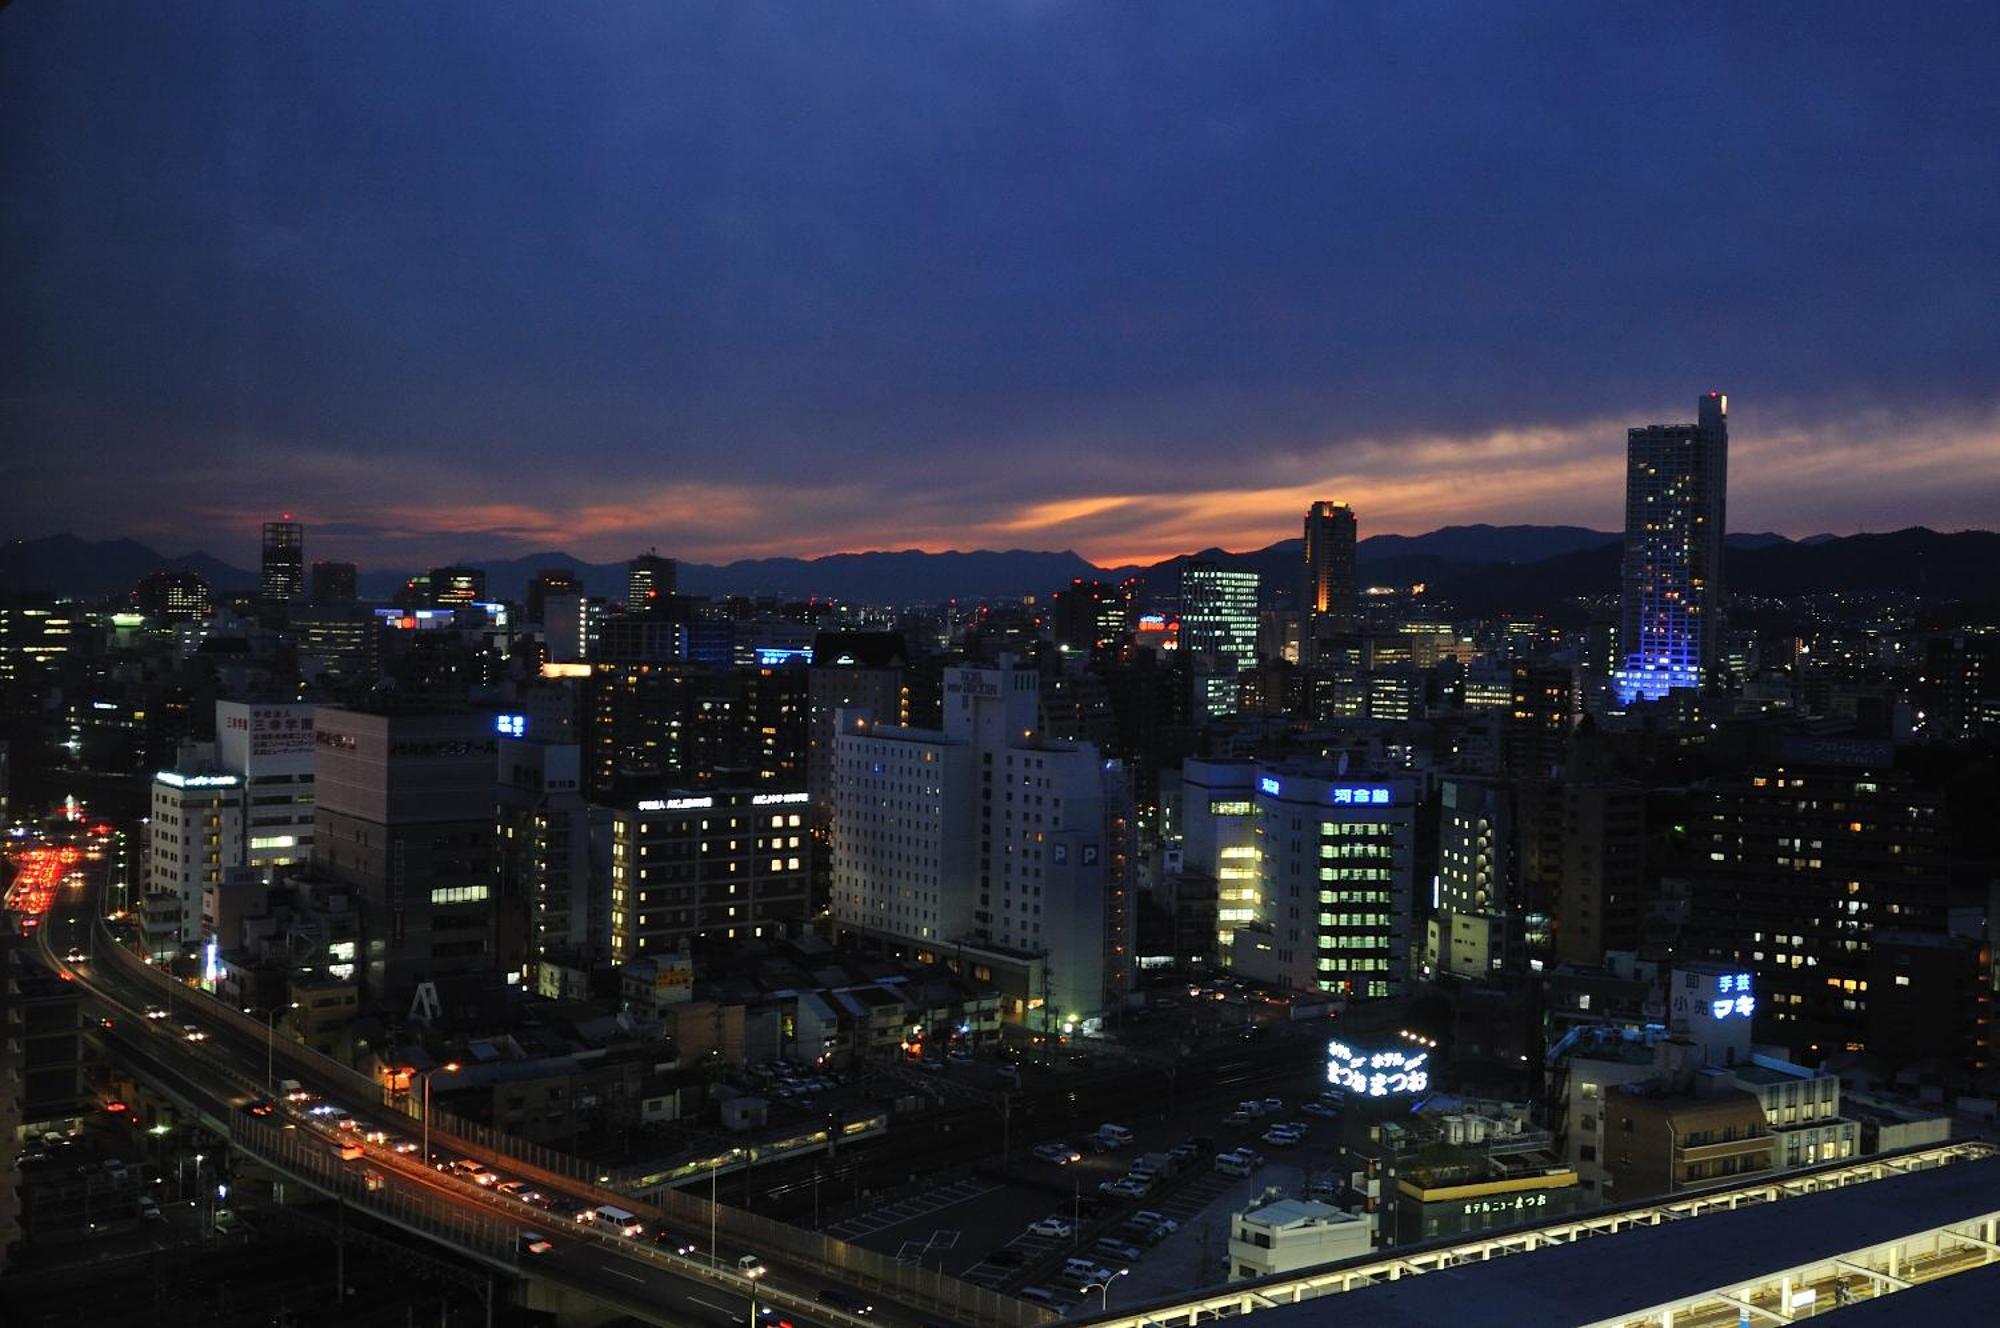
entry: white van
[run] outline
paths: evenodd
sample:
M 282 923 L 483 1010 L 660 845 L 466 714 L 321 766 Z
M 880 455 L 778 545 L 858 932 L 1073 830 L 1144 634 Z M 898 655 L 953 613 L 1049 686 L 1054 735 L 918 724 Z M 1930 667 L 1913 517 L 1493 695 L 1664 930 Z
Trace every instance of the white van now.
M 1114 1148 L 1129 1146 L 1133 1141 L 1134 1136 L 1130 1130 L 1118 1124 L 1105 1123 L 1099 1126 L 1098 1138 L 1108 1146 Z
M 1252 1174 L 1253 1168 L 1249 1159 L 1237 1153 L 1221 1153 L 1215 1158 L 1213 1166 L 1216 1173 L 1232 1176 L 1246 1177 Z
M 630 1238 L 636 1238 L 644 1233 L 644 1224 L 635 1214 L 612 1205 L 602 1205 L 592 1210 L 592 1219 L 618 1234 Z

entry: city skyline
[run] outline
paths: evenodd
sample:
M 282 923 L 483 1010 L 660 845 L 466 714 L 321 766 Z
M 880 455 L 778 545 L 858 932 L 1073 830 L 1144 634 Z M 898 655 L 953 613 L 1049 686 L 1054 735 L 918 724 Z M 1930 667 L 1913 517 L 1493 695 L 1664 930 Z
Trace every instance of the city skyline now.
M 295 511 L 323 556 L 415 564 L 555 547 L 599 559 L 654 545 L 695 561 L 885 548 L 1069 548 L 1109 565 L 1285 538 L 1309 501 L 1347 499 L 1373 534 L 1484 520 L 1617 526 L 1624 429 L 1677 416 L 1688 391 L 1726 385 L 1739 402 L 1733 503 L 1743 527 L 1789 533 L 1983 525 L 2000 505 L 2000 329 L 1992 312 L 1995 108 L 1980 58 L 1997 18 L 1972 7 L 1917 25 L 1859 4 L 1790 16 L 1463 12 L 1444 25 L 1400 11 L 1272 11 L 1253 24 L 1213 12 L 609 10 L 589 26 L 446 8 L 284 22 L 254 6 L 186 15 L 14 5 L 0 69 L 19 94 L 0 141 L 16 207 L 0 223 L 12 251 L 36 255 L 0 278 L 25 346 L 0 367 L 0 423 L 25 464 L 4 536 L 124 534 L 243 559 L 261 521 Z

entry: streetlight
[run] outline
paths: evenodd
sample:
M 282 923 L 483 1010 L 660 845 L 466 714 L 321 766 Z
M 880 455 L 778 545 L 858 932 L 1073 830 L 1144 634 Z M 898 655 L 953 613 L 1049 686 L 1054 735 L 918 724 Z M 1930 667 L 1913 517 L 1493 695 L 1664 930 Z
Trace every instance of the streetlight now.
M 450 1073 L 457 1072 L 461 1067 L 459 1063 L 454 1061 L 422 1071 L 413 1070 L 409 1072 L 420 1078 L 423 1084 L 421 1118 L 422 1128 L 422 1146 L 421 1155 L 425 1164 L 430 1165 L 432 1159 L 429 1146 L 431 1079 L 434 1074 L 441 1072 Z
M 1086 1284 L 1083 1289 L 1086 1293 L 1090 1289 L 1099 1289 L 1101 1294 L 1100 1309 L 1101 1314 L 1108 1311 L 1108 1293 L 1109 1287 L 1116 1279 L 1130 1274 L 1130 1268 L 1118 1270 L 1100 1284 L 1095 1282 Z
M 265 1014 L 267 1029 L 267 1071 L 266 1090 L 268 1095 L 274 1091 L 274 1029 L 275 1019 L 280 1007 L 246 1007 L 244 1013 L 249 1014 Z M 295 1009 L 299 1008 L 297 1002 L 293 1002 L 286 1008 Z
M 757 1280 L 768 1270 L 760 1264 L 745 1270 L 744 1275 L 749 1284 L 749 1323 L 754 1327 L 757 1323 L 757 1313 L 756 1290 Z

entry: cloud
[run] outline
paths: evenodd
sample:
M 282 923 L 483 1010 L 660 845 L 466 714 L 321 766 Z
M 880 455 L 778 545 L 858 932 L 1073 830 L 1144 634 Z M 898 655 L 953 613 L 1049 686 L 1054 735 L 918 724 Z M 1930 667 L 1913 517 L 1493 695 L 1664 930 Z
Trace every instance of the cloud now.
M 6 14 L 0 248 L 34 260 L 0 266 L 11 349 L 0 360 L 0 439 L 17 465 L 4 533 L 134 534 L 248 560 L 265 514 L 302 511 L 325 554 L 404 563 L 559 545 L 600 558 L 654 544 L 705 559 L 894 546 L 1065 545 L 1112 560 L 1291 536 L 1309 499 L 1347 496 L 1369 530 L 1415 531 L 1453 520 L 1618 522 L 1623 428 L 1683 414 L 1694 391 L 1723 382 L 1741 406 L 1733 523 L 1795 530 L 1990 520 L 2000 281 L 2000 95 L 1987 67 L 2000 9 L 1946 1 L 1917 22 L 1879 3 L 1682 10 L 1577 5 L 1105 6 L 667 6 L 607 1 L 588 16 L 457 5 L 358 4 L 333 11 L 16 6 Z

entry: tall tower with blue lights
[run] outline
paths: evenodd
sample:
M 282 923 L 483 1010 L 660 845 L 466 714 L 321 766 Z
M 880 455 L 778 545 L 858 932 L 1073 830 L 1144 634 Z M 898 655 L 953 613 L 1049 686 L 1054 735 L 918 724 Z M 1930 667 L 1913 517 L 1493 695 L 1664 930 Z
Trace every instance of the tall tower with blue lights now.
M 1673 690 L 1700 688 L 1722 645 L 1723 559 L 1727 465 L 1727 396 L 1713 390 L 1699 399 L 1697 423 L 1648 426 L 1629 430 L 1621 626 L 1614 689 L 1621 704 L 1658 699 Z

